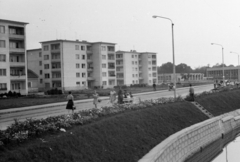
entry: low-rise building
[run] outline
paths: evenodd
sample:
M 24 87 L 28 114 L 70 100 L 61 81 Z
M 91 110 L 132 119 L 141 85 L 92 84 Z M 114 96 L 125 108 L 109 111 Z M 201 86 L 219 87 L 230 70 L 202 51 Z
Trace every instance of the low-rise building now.
M 208 68 L 207 71 L 207 78 L 211 78 L 213 80 L 223 80 L 223 70 L 224 72 L 224 78 L 225 80 L 238 81 L 240 80 L 240 66 L 236 66 L 238 67 L 224 67 L 224 69 L 221 67 Z
M 178 83 L 188 81 L 194 82 L 199 81 L 205 80 L 204 75 L 203 73 L 176 73 L 176 82 Z M 173 73 L 160 73 L 162 74 L 158 74 L 158 81 L 159 85 L 161 83 L 173 83 L 174 81 L 174 77 Z

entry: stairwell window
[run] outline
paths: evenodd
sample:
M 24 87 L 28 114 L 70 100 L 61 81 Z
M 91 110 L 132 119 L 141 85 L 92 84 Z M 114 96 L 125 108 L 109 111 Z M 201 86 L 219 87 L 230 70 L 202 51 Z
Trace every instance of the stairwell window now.
M 44 60 L 49 60 L 49 55 L 44 55 Z
M 48 51 L 49 50 L 49 46 L 48 45 L 44 45 L 43 47 L 44 51 Z
M 45 78 L 50 78 L 50 74 L 46 73 L 45 76 Z
M 81 46 L 81 50 L 84 51 L 85 51 L 85 46 Z

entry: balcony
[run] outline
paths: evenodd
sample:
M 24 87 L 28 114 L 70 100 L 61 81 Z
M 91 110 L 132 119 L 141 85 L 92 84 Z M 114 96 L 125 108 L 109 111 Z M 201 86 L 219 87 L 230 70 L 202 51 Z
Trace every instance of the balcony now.
M 111 78 L 116 78 L 116 75 L 114 74 L 109 74 L 108 77 Z
M 17 74 L 19 75 L 15 74 L 10 74 L 10 79 L 13 80 L 26 80 L 26 75 L 24 74 Z
M 87 80 L 91 81 L 89 80 L 95 80 L 92 76 L 88 76 L 87 79 Z
M 89 67 L 88 66 L 87 71 L 93 71 L 94 68 L 93 67 Z
M 25 67 L 25 62 L 8 62 L 10 63 L 10 67 Z
M 25 48 L 10 48 L 9 51 L 11 53 L 25 53 Z
M 24 35 L 14 34 L 9 34 L 9 38 L 12 40 L 22 40 L 26 37 Z
M 51 70 L 55 72 L 56 71 L 61 71 L 61 67 L 52 67 L 52 69 Z
M 53 77 L 52 80 L 54 81 L 58 81 L 56 80 L 60 81 L 61 79 L 61 77 Z

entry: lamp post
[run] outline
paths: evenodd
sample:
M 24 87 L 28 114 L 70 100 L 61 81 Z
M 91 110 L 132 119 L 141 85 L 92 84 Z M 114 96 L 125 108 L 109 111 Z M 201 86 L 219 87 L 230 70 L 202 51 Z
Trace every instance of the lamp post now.
M 222 45 L 221 44 L 211 43 L 211 45 L 217 45 L 222 47 L 222 65 L 223 77 L 222 75 L 223 79 L 223 85 L 225 85 L 224 72 L 224 49 Z
M 239 65 L 239 54 L 235 52 L 231 52 L 229 53 L 234 53 L 238 55 L 238 67 Z
M 160 16 L 157 16 L 155 15 L 151 17 L 155 18 L 159 18 L 166 19 L 170 21 L 171 21 L 172 31 L 172 46 L 173 60 L 173 76 L 174 90 L 174 97 L 176 100 L 176 77 L 175 62 L 174 47 L 174 32 L 173 27 L 174 25 L 171 19 L 169 18 L 164 17 Z

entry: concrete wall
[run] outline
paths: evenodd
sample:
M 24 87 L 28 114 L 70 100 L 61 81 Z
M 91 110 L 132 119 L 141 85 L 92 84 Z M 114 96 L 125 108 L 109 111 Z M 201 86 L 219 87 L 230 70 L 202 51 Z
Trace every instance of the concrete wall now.
M 198 152 L 206 147 L 210 144 L 219 139 L 224 137 L 224 135 L 228 134 L 233 131 L 240 127 L 240 109 L 214 118 L 213 118 L 184 129 L 172 135 L 155 147 L 147 154 L 143 158 L 138 161 L 141 162 L 183 162 Z

